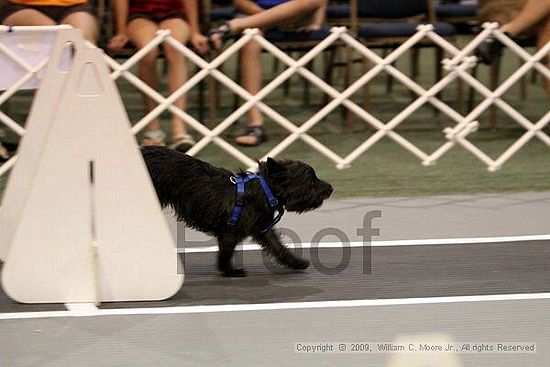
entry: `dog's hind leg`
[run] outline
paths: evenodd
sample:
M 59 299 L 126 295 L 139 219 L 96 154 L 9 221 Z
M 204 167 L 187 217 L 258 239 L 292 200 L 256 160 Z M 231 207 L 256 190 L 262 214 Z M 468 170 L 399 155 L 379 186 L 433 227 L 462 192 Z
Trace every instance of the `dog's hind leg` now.
M 301 258 L 297 256 L 286 247 L 282 243 L 278 235 L 272 230 L 253 236 L 253 238 L 262 248 L 266 253 L 274 257 L 280 264 L 289 268 L 298 270 L 305 269 L 309 266 L 309 261 Z
M 218 244 L 219 248 L 218 257 L 218 270 L 221 271 L 223 276 L 228 277 L 246 277 L 246 271 L 241 268 L 234 268 L 232 264 L 232 259 L 235 247 L 239 242 L 232 239 L 218 237 Z

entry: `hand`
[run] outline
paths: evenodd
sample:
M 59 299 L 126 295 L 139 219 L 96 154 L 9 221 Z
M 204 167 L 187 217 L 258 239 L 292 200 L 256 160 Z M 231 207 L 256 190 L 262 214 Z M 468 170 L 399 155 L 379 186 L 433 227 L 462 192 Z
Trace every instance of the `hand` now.
M 190 38 L 191 43 L 196 50 L 201 54 L 203 54 L 208 51 L 209 47 L 208 43 L 208 39 L 205 36 L 198 32 L 196 32 L 191 34 L 191 40 Z
M 107 46 L 107 48 L 114 51 L 118 51 L 122 50 L 129 40 L 126 34 L 124 33 L 119 33 L 110 39 L 110 40 Z

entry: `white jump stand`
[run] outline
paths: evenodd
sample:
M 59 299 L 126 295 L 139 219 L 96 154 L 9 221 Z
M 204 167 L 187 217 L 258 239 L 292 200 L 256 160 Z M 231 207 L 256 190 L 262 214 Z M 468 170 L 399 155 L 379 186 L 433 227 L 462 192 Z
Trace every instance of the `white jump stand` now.
M 4 260 L 1 278 L 3 289 L 14 300 L 25 303 L 51 303 L 156 300 L 169 298 L 177 292 L 183 283 L 183 268 L 179 262 L 175 244 L 163 215 L 145 166 L 130 130 L 130 124 L 114 82 L 110 78 L 100 50 L 86 46 L 78 29 L 59 30 L 51 59 L 29 115 L 26 134 L 21 142 L 19 160 L 11 174 L 0 211 L 0 258 Z M 60 70 L 62 56 L 69 45 L 75 52 L 68 71 Z

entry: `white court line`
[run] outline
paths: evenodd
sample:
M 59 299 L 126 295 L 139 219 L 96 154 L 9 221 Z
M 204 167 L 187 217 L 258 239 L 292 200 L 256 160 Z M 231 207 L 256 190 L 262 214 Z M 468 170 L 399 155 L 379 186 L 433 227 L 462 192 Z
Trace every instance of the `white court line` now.
M 492 295 L 468 296 L 436 297 L 393 299 L 357 300 L 349 301 L 329 301 L 232 305 L 194 306 L 115 309 L 98 309 L 92 304 L 66 304 L 68 311 L 25 312 L 19 313 L 0 313 L 0 320 L 79 317 L 89 317 L 127 315 L 193 314 L 198 313 L 213 313 L 247 311 L 258 311 L 321 308 L 359 307 L 378 306 L 390 306 L 424 304 L 503 301 L 550 299 L 550 293 L 529 293 L 527 294 Z M 511 243 L 526 241 L 539 241 L 550 240 L 550 235 L 531 235 L 527 236 L 497 237 L 463 238 L 407 240 L 373 241 L 370 245 L 374 247 L 399 246 L 444 245 Z M 187 253 L 217 252 L 217 246 L 210 246 L 180 249 Z M 315 244 L 320 248 L 340 248 L 344 246 L 340 241 Z M 242 248 L 246 251 L 259 250 L 259 245 L 243 245 Z M 349 247 L 359 247 L 366 246 L 364 242 L 350 242 Z M 302 248 L 312 248 L 312 243 L 302 244 Z M 292 243 L 288 247 L 294 247 Z
M 436 304 L 448 304 L 474 302 L 524 301 L 531 300 L 545 300 L 550 299 L 550 293 L 529 293 L 523 294 L 464 296 L 434 297 L 418 298 L 384 299 L 336 301 L 302 302 L 253 304 L 220 305 L 204 306 L 191 306 L 144 308 L 106 309 L 99 309 L 95 312 L 63 311 L 10 313 L 0 314 L 0 320 L 13 320 L 47 318 L 90 317 L 113 316 L 147 315 L 194 314 L 259 311 L 288 310 L 309 309 L 363 307 L 415 305 Z
M 354 247 L 362 247 L 366 246 L 377 247 L 410 246 L 447 245 L 481 244 L 504 243 L 511 243 L 529 241 L 541 241 L 550 240 L 550 235 L 526 235 L 524 236 L 494 237 L 462 238 L 428 239 L 406 240 L 393 240 L 365 242 L 351 242 L 347 243 L 337 242 L 324 242 L 316 244 L 308 243 L 303 243 L 296 246 L 293 242 L 285 245 L 290 248 L 301 248 L 305 249 L 314 248 L 331 248 Z M 203 253 L 218 252 L 218 246 L 204 246 L 196 247 L 178 248 L 178 253 Z M 253 244 L 238 245 L 236 249 L 247 251 L 256 251 L 261 249 L 259 245 Z
M 80 316 L 93 316 L 97 313 L 98 309 L 94 303 L 66 303 L 65 306 L 71 313 Z

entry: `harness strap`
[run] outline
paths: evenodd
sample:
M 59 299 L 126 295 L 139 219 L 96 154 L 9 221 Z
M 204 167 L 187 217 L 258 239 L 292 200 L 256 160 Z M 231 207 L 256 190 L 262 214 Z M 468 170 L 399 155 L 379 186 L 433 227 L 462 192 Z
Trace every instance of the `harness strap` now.
M 277 212 L 273 220 L 262 232 L 265 232 L 271 229 L 274 225 L 280 221 L 284 213 L 284 206 L 280 204 L 263 176 L 255 173 L 248 173 L 245 175 L 239 175 L 232 177 L 231 181 L 236 185 L 236 193 L 237 195 L 235 205 L 231 213 L 229 223 L 231 225 L 236 225 L 238 221 L 241 212 L 244 206 L 245 184 L 249 181 L 256 179 L 258 179 L 261 187 L 271 207 L 275 207 Z

